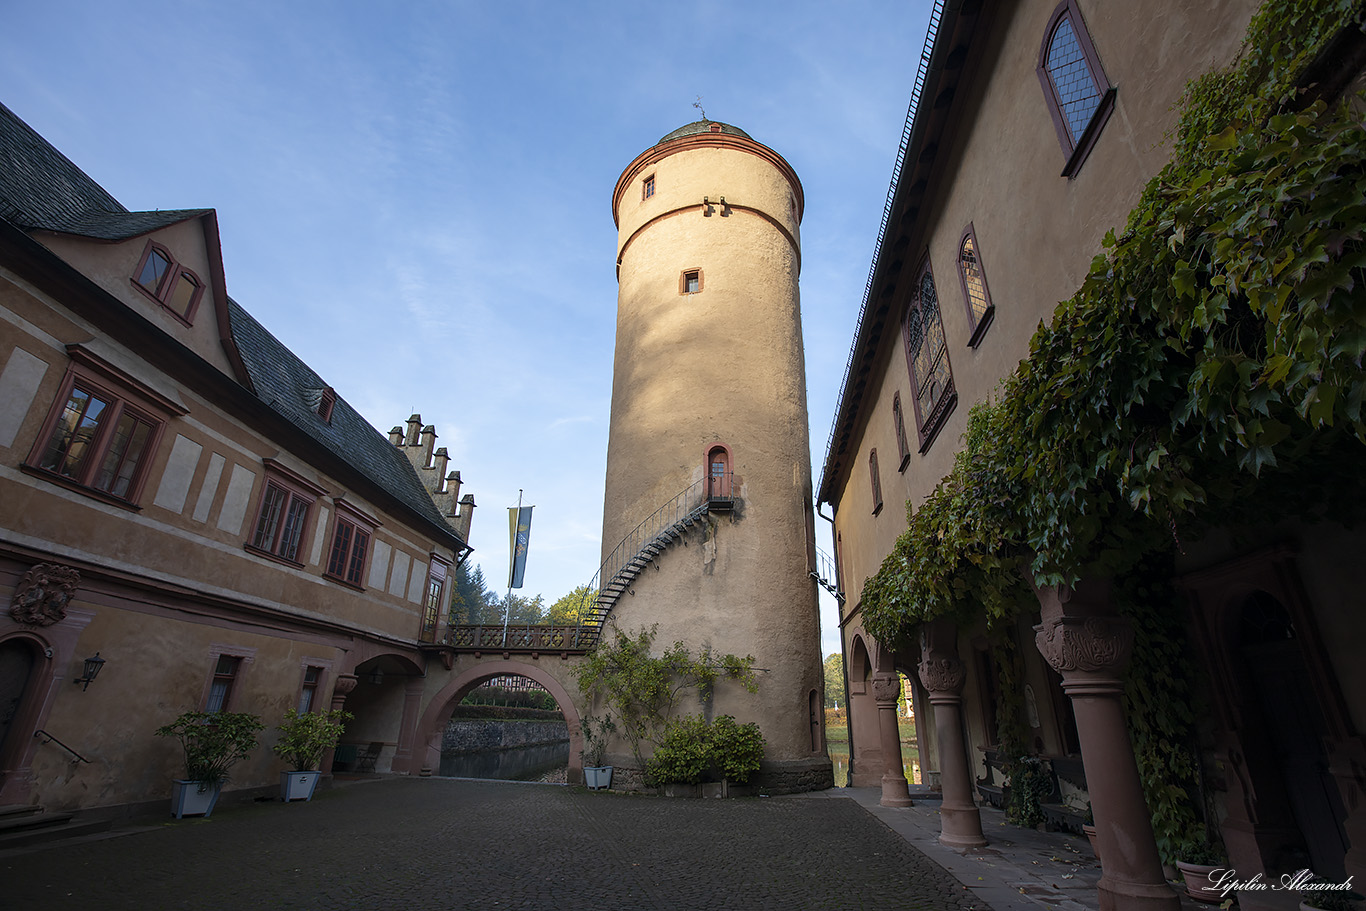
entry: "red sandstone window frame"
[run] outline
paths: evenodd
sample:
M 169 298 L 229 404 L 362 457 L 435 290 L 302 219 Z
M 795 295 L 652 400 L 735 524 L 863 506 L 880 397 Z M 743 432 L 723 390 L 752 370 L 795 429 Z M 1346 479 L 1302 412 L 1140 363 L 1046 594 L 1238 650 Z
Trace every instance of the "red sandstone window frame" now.
M 882 510 L 884 505 L 877 454 L 877 450 L 873 447 L 869 454 L 869 466 L 872 498 L 873 502 L 872 515 L 877 516 Z
M 150 239 L 130 279 L 131 284 L 141 293 L 159 305 L 184 325 L 191 327 L 206 285 L 194 271 L 180 263 L 166 246 Z M 154 288 L 142 283 L 141 278 L 147 263 L 154 251 L 167 261 L 170 265 Z M 183 282 L 191 284 L 195 287 L 179 311 L 173 304 Z
M 364 592 L 368 569 L 368 558 L 375 531 L 382 523 L 340 497 L 334 499 L 334 513 L 323 576 L 341 584 Z
M 251 526 L 251 537 L 243 546 L 247 551 L 297 567 L 304 565 L 301 553 L 304 544 L 309 538 L 316 516 L 316 502 L 327 495 L 327 491 L 273 459 L 263 459 L 263 480 Z M 271 517 L 267 515 L 272 491 L 276 492 L 278 508 Z M 294 508 L 302 508 L 302 514 L 294 515 L 290 512 Z
M 968 346 L 975 349 L 981 342 L 994 317 L 995 308 L 992 299 L 981 252 L 981 248 L 975 234 L 974 224 L 970 222 L 962 233 L 958 246 L 956 262 L 965 308 L 971 329 Z M 978 315 L 973 305 L 973 296 L 969 286 L 968 266 L 964 258 L 964 251 L 970 245 L 983 300 L 983 311 Z
M 199 703 L 204 712 L 231 712 L 239 703 L 249 669 L 254 662 L 257 649 L 231 645 L 213 644 L 209 650 L 209 671 Z M 215 707 L 215 688 L 217 683 L 223 683 L 223 693 Z M 231 659 L 230 666 L 225 668 L 221 659 Z
M 679 281 L 679 295 L 688 295 L 701 293 L 704 286 L 704 277 L 703 270 L 699 267 L 681 270 Z M 689 287 L 691 278 L 693 286 Z
M 160 445 L 165 428 L 171 417 L 186 414 L 186 409 L 78 345 L 66 348 L 71 359 L 52 404 L 21 470 L 101 500 L 126 508 L 137 509 Z M 70 473 L 42 465 L 76 388 L 93 397 L 97 395 L 104 404 L 92 434 L 84 441 L 85 453 Z M 134 454 L 125 449 L 115 469 L 121 469 L 132 455 L 135 466 L 121 493 L 114 493 L 112 488 L 117 486 L 121 475 L 116 471 L 108 488 L 99 486 L 98 474 L 104 471 L 111 446 L 116 443 L 115 433 L 124 415 L 146 425 L 148 431 Z M 79 425 L 61 454 L 64 463 L 78 440 Z
M 904 411 L 898 390 L 894 395 L 892 408 L 893 414 L 894 429 L 898 448 L 899 458 L 898 473 L 904 472 L 909 464 L 911 455 L 905 428 Z
M 1094 147 L 1100 133 L 1114 110 L 1116 91 L 1109 82 L 1075 0 L 1062 0 L 1049 19 L 1042 40 L 1035 70 L 1066 161 L 1060 177 L 1074 178 Z M 1074 137 L 1062 107 L 1057 88 L 1049 69 L 1049 53 L 1054 37 L 1064 20 L 1070 24 L 1098 99 L 1087 124 L 1080 134 Z
M 419 635 L 419 641 L 430 643 L 435 642 L 437 629 L 441 619 L 441 609 L 444 602 L 443 595 L 449 574 L 450 562 L 434 553 L 429 558 L 429 570 L 426 588 L 424 594 L 422 620 Z
M 296 703 L 299 714 L 312 713 L 319 713 L 323 710 L 319 707 L 318 696 L 323 690 L 323 685 L 325 681 L 326 668 L 322 665 L 310 662 L 304 663 L 301 669 L 301 678 L 298 696 Z
M 654 196 L 656 189 L 655 174 L 646 175 L 642 180 L 642 201 L 648 200 Z
M 902 324 L 902 338 L 911 382 L 912 402 L 916 418 L 919 442 L 918 451 L 922 454 L 928 450 L 953 411 L 958 401 L 946 336 L 943 329 L 942 312 L 930 262 L 927 255 L 916 273 L 916 278 Z M 927 359 L 929 368 L 936 368 L 942 356 L 946 381 L 943 389 L 931 404 L 927 415 L 921 407 L 922 385 L 917 375 L 916 362 L 920 345 L 912 346 L 913 330 L 912 324 L 917 318 L 925 323 L 926 302 L 924 296 L 926 279 L 934 297 L 932 312 L 938 338 L 942 345 L 938 354 L 931 353 Z M 921 341 L 926 337 L 922 332 Z

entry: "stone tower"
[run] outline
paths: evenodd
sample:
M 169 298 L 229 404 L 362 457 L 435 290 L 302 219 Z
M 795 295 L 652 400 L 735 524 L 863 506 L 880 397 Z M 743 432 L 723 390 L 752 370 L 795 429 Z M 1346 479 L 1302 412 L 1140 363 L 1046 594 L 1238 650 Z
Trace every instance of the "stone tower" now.
M 711 703 L 682 709 L 758 722 L 767 742 L 762 784 L 779 791 L 830 787 L 832 770 L 824 748 L 817 590 L 813 578 L 814 526 L 798 283 L 803 192 L 798 177 L 784 158 L 731 125 L 703 120 L 670 132 L 626 167 L 613 192 L 619 294 L 603 530 L 604 579 L 625 564 L 630 579 L 612 602 L 611 619 L 626 632 L 657 624 L 656 649 L 678 642 L 757 659 L 759 693 L 720 684 Z

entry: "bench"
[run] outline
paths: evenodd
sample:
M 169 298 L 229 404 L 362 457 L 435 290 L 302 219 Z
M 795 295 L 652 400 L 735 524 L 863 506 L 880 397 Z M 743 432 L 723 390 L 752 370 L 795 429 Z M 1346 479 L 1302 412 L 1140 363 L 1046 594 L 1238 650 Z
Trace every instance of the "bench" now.
M 1088 823 L 1089 810 L 1073 805 L 1078 800 L 1084 800 L 1089 797 L 1083 762 L 1080 758 L 1066 757 L 1046 757 L 1050 768 L 1052 791 L 1040 804 L 1044 815 L 1046 828 L 1051 831 L 1066 831 L 1079 835 L 1083 834 L 1082 826 Z M 1065 794 L 1064 783 L 1067 787 Z
M 983 753 L 986 770 L 985 776 L 976 781 L 976 787 L 983 800 L 994 807 L 1003 809 L 1008 805 L 1010 796 L 1009 779 L 1005 771 L 1005 762 L 999 750 L 979 746 Z

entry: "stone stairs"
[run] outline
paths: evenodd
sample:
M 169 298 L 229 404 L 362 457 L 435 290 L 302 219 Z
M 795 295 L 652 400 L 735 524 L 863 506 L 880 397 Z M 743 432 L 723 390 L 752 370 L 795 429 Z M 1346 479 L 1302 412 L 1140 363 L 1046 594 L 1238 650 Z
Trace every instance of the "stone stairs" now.
M 75 814 L 67 812 L 47 812 L 39 805 L 9 805 L 0 807 L 0 851 L 52 841 L 61 840 L 107 831 L 112 825 L 110 820 L 75 821 Z

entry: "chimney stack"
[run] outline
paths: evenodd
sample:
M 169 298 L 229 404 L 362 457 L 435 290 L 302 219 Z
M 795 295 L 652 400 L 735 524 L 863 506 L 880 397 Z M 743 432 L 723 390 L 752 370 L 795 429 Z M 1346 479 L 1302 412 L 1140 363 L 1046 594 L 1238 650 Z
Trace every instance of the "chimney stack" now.
M 405 440 L 405 445 L 411 447 L 419 445 L 419 435 L 421 424 L 421 418 L 420 414 L 414 413 L 407 421 L 407 434 Z
M 434 425 L 427 425 L 420 430 L 420 443 L 422 450 L 421 467 L 431 467 L 434 444 L 437 436 Z

